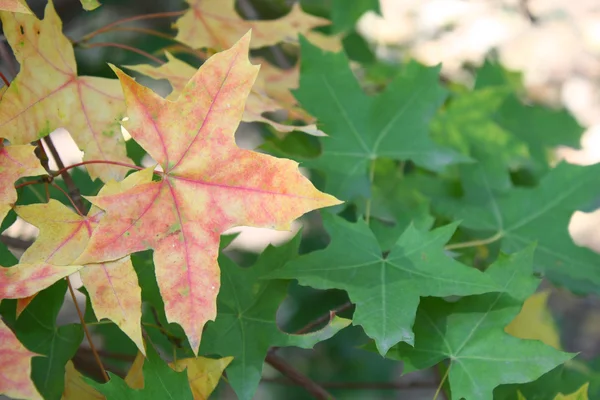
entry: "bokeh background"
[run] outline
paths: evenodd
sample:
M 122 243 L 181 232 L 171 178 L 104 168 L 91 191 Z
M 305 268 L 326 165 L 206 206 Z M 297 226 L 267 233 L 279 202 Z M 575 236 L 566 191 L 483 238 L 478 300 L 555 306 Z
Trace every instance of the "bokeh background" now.
M 360 17 L 356 25 L 345 35 L 344 42 L 351 57 L 362 62 L 378 62 L 392 67 L 412 58 L 429 65 L 441 63 L 443 79 L 469 86 L 473 83 L 473 71 L 487 59 L 494 60 L 510 70 L 521 73 L 526 99 L 557 108 L 566 107 L 586 129 L 580 149 L 556 148 L 557 157 L 579 164 L 591 164 L 600 161 L 600 2 L 592 0 L 380 0 L 379 12 L 370 11 Z M 325 345 L 320 345 L 313 351 L 282 349 L 280 354 L 302 371 L 322 383 L 340 399 L 430 399 L 440 379 L 433 373 L 422 373 L 401 377 L 402 366 L 353 347 L 367 341 L 360 328 L 348 328 Z M 600 301 L 595 297 L 578 297 L 552 287 L 549 302 L 554 318 L 561 328 L 561 341 L 565 350 L 581 352 L 583 358 L 594 360 L 600 353 Z M 65 33 L 74 40 L 117 19 L 148 13 L 184 10 L 186 6 L 182 0 L 104 0 L 102 7 L 92 12 L 84 12 L 77 0 L 54 0 L 57 11 L 63 20 Z M 293 285 L 279 313 L 282 329 L 292 331 L 348 300 L 342 291 L 321 292 Z M 177 51 L 177 42 L 141 33 L 138 28 L 151 28 L 173 36 L 177 32 L 171 28 L 173 17 L 131 23 L 95 38 L 90 43 L 115 42 L 138 48 L 160 57 L 165 46 Z M 129 65 L 149 62 L 142 56 L 125 50 L 109 47 L 75 48 L 80 74 L 113 77 L 106 63 Z M 232 253 L 243 264 L 248 264 L 269 243 L 280 243 L 291 237 L 292 233 L 243 228 Z M 600 211 L 589 213 L 577 212 L 572 219 L 570 231 L 576 243 L 600 251 Z M 286 0 L 239 0 L 236 5 L 240 14 L 249 19 L 268 19 L 283 16 L 294 1 Z M 302 399 L 307 397 L 301 389 L 291 390 L 287 382 L 275 371 L 265 366 L 265 379 L 256 395 L 257 399 Z M 81 155 L 66 131 L 60 130 L 52 134 L 66 164 L 80 161 Z M 260 126 L 243 123 L 236 136 L 241 147 L 254 148 L 261 144 L 264 132 Z M 0 46 L 0 71 L 13 78 L 17 72 L 9 49 L 4 39 Z M 26 241 L 36 237 L 36 228 L 18 220 L 5 234 Z M 326 18 L 329 14 L 331 0 L 301 0 L 304 10 Z M 267 49 L 258 52 L 283 67 L 291 67 L 294 56 L 281 59 L 277 50 Z M 61 323 L 78 322 L 71 299 L 67 298 L 60 318 Z M 139 77 L 141 82 L 163 95 L 170 92 L 169 84 Z M 47 0 L 27 0 L 30 7 L 41 18 Z M 78 353 L 77 365 L 83 372 L 91 355 L 84 350 Z M 214 398 L 236 398 L 226 385 L 221 385 Z M 326 238 L 315 229 L 314 247 L 325 246 Z M 352 387 L 351 382 L 373 382 L 371 386 Z M 112 366 L 114 371 L 124 373 L 124 366 Z M 319 223 L 314 215 L 304 220 Z M 94 374 L 93 364 L 88 372 Z

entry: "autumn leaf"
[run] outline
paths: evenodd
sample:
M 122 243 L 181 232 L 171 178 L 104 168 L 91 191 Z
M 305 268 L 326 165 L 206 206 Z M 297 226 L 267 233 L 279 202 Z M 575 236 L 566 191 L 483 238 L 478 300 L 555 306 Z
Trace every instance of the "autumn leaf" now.
M 9 268 L 27 268 L 32 275 L 39 268 L 38 264 L 52 264 L 66 270 L 86 247 L 93 231 L 105 213 L 96 207 L 92 208 L 86 217 L 79 215 L 58 201 L 51 199 L 48 203 L 19 206 L 14 209 L 20 217 L 38 227 L 40 231 L 38 238 L 23 254 L 20 262 L 27 265 Z M 140 323 L 141 315 L 141 293 L 134 268 L 128 256 L 117 260 L 104 263 L 87 264 L 80 271 L 81 279 L 88 292 L 93 308 L 98 319 L 107 318 L 116 323 L 132 340 L 140 350 L 144 352 Z M 110 182 L 101 189 L 100 195 L 117 193 L 141 183 L 151 182 L 152 170 L 147 169 L 131 175 L 121 182 Z
M 308 180 L 299 173 L 297 163 L 238 148 L 235 144 L 234 135 L 258 69 L 250 64 L 247 57 L 251 35 L 247 34 L 232 48 L 210 58 L 192 78 L 176 102 L 165 100 L 115 68 L 123 86 L 127 103 L 129 120 L 124 125 L 131 135 L 160 165 L 164 171 L 163 180 L 139 185 L 120 194 L 94 197 L 89 201 L 108 212 L 94 232 L 87 248 L 76 262 L 88 263 L 114 260 L 135 252 L 153 248 L 157 279 L 165 305 L 168 321 L 178 323 L 183 327 L 194 353 L 198 351 L 202 329 L 207 320 L 214 319 L 216 311 L 215 299 L 219 289 L 219 271 L 217 260 L 220 233 L 237 225 L 290 229 L 290 222 L 311 210 L 340 203 L 337 199 L 316 190 Z
M 31 14 L 31 11 L 23 1 L 24 0 L 0 0 L 0 11 L 4 11 L 16 13 L 20 13 Z
M 310 253 L 288 263 L 282 268 L 270 274 L 270 278 L 298 279 L 299 283 L 319 289 L 339 289 L 346 290 L 350 299 L 357 306 L 352 322 L 363 327 L 367 335 L 375 340 L 379 352 L 384 356 L 390 347 L 401 341 L 413 343 L 415 338 L 412 327 L 420 297 L 476 294 L 497 290 L 495 283 L 479 271 L 456 262 L 444 253 L 443 246 L 453 234 L 456 226 L 450 225 L 428 232 L 419 231 L 412 225 L 396 240 L 388 255 L 384 255 L 379 243 L 365 222 L 361 220 L 351 223 L 339 217 L 323 215 L 324 225 L 331 238 L 331 243 L 326 249 Z
M 188 383 L 186 374 L 182 372 L 177 372 L 172 369 L 164 362 L 151 344 L 147 345 L 147 353 L 148 357 L 142 368 L 144 379 L 144 383 L 143 388 L 139 389 L 132 388 L 121 378 L 113 373 L 109 372 L 110 382 L 103 384 L 96 382 L 89 378 L 83 378 L 87 383 L 111 400 L 153 400 L 164 399 L 193 400 L 192 392 Z
M 225 255 L 219 257 L 223 278 L 223 285 L 218 297 L 218 313 L 215 321 L 207 324 L 201 349 L 201 354 L 218 354 L 222 356 L 234 356 L 233 360 L 226 370 L 228 381 L 240 400 L 249 400 L 253 398 L 261 378 L 264 361 L 270 347 L 294 346 L 304 348 L 312 348 L 316 343 L 328 339 L 351 323 L 349 319 L 334 317 L 320 330 L 306 334 L 289 334 L 280 330 L 277 324 L 276 315 L 278 309 L 288 292 L 289 281 L 268 279 L 269 273 L 279 270 L 287 262 L 297 257 L 301 237 L 298 233 L 291 241 L 279 247 L 269 246 L 260 256 L 256 263 L 247 269 L 237 265 Z M 230 237 L 226 237 L 223 242 L 227 242 Z
M 556 400 L 587 400 L 589 399 L 588 395 L 589 383 L 586 383 L 576 391 L 572 393 L 568 394 L 559 394 L 553 399 Z
M 168 364 L 172 369 L 178 372 L 186 371 L 189 383 L 194 400 L 207 400 L 218 384 L 224 369 L 230 364 L 233 358 L 229 357 L 214 359 L 202 357 L 189 358 L 179 359 Z M 144 381 L 143 368 L 145 357 L 139 352 L 134 361 L 125 378 L 125 381 L 130 388 L 140 389 L 144 387 Z
M 62 24 L 50 0 L 47 5 L 44 20 L 39 20 L 34 15 L 16 14 L 4 12 L 0 13 L 4 33 L 22 68 L 0 100 L 0 137 L 6 138 L 13 144 L 27 144 L 45 136 L 61 126 L 67 129 L 81 149 L 85 152 L 84 160 L 107 160 L 131 163 L 127 157 L 119 123 L 124 116 L 125 106 L 121 89 L 116 80 L 96 77 L 78 76 L 72 44 L 62 32 Z M 104 164 L 87 165 L 92 178 L 100 177 L 104 182 L 112 179 L 121 180 L 127 170 Z
M 15 399 L 42 399 L 31 378 L 31 361 L 33 357 L 39 355 L 26 349 L 19 341 L 12 331 L 11 331 L 0 318 L 0 393 Z
M 504 328 L 518 314 L 522 304 L 537 288 L 540 280 L 533 276 L 533 248 L 530 244 L 526 249 L 511 255 L 501 255 L 497 261 L 484 272 L 503 289 L 497 292 L 465 297 L 457 301 L 447 301 L 443 299 L 426 298 L 421 301 L 414 327 L 416 339 L 413 347 L 402 343 L 391 349 L 387 357 L 404 361 L 404 373 L 428 368 L 445 360 L 450 362 L 448 379 L 453 398 L 491 400 L 493 388 L 501 384 L 530 382 L 576 355 L 571 353 L 564 353 L 535 340 L 518 339 L 504 332 Z
M 61 400 L 103 400 L 106 398 L 84 381 L 83 376 L 75 367 L 72 361 L 68 361 L 65 367 L 65 386 L 62 395 Z
M 318 135 L 324 135 L 314 125 L 298 126 L 285 125 L 269 119 L 263 116 L 264 113 L 276 111 L 291 107 L 289 105 L 281 104 L 277 101 L 269 97 L 266 90 L 259 90 L 262 88 L 256 86 L 249 94 L 243 116 L 241 121 L 248 122 L 258 122 L 267 123 L 280 132 L 302 131 L 309 134 Z M 143 64 L 126 67 L 157 80 L 164 79 L 168 80 L 173 89 L 167 99 L 176 100 L 189 80 L 196 72 L 195 68 L 166 52 L 168 62 L 158 67 L 147 64 Z
M 80 0 L 83 8 L 87 11 L 91 11 L 101 6 L 100 2 L 96 0 Z
M 276 20 L 251 21 L 242 19 L 235 10 L 235 0 L 186 0 L 190 7 L 186 13 L 178 19 L 175 25 L 179 32 L 175 39 L 194 48 L 209 48 L 220 50 L 229 48 L 250 29 L 254 32 L 249 48 L 257 48 L 278 44 L 276 43 L 292 40 L 296 40 L 299 33 L 305 34 L 315 27 L 331 24 L 328 20 L 310 15 L 303 12 L 299 3 L 295 3 L 288 14 Z
M 35 147 L 30 145 L 23 145 L 3 146 L 0 144 L 0 224 L 18 198 L 14 186 L 14 182 L 23 177 L 28 176 L 42 175 L 46 173 L 34 153 Z
M 559 330 L 550 312 L 547 307 L 547 303 L 550 292 L 548 289 L 534 294 L 526 300 L 521 311 L 516 317 L 504 330 L 513 336 L 525 339 L 532 339 L 539 340 L 547 345 L 560 350 L 561 348 Z

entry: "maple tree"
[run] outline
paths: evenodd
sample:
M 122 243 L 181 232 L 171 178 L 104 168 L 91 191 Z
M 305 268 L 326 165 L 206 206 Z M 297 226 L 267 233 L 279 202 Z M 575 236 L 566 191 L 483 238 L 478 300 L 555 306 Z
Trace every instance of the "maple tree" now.
M 557 161 L 552 150 L 558 146 L 578 147 L 584 129 L 567 111 L 528 103 L 516 77 L 490 60 L 475 71 L 473 89 L 440 78 L 441 68 L 411 61 L 391 66 L 377 60 L 366 46 L 357 46 L 356 20 L 367 10 L 379 11 L 378 0 L 311 2 L 265 6 L 259 1 L 188 0 L 183 9 L 123 18 L 73 40 L 63 33 L 61 19 L 50 0 L 40 20 L 22 0 L 0 1 L 0 20 L 17 63 L 0 92 L 0 231 L 26 222 L 40 230 L 31 242 L 2 233 L 0 244 L 0 394 L 17 399 L 217 399 L 227 385 L 241 399 L 251 399 L 265 391 L 274 397 L 327 399 L 361 390 L 360 398 L 377 397 L 379 390 L 411 390 L 411 383 L 396 372 L 436 371 L 437 380 L 423 384 L 435 399 L 585 399 L 600 396 L 599 363 L 581 356 L 565 339 L 568 332 L 553 316 L 552 297 L 558 293 L 600 294 L 600 255 L 572 240 L 568 226 L 573 213 L 598 208 L 600 165 L 579 166 Z M 256 252 L 237 247 L 245 238 L 229 232 L 230 228 L 251 227 L 288 231 L 299 217 L 303 228 L 283 242 Z M 156 47 L 97 41 L 96 37 L 118 31 L 155 37 Z M 83 154 L 83 161 L 68 163 L 52 132 L 64 128 Z M 102 52 L 102 66 L 94 69 L 78 53 L 106 46 L 136 55 L 133 59 Z M 131 21 L 172 21 L 174 31 L 123 26 Z M 76 7 L 94 18 L 108 7 L 95 0 L 84 0 Z M 261 138 L 252 151 L 241 145 L 249 128 Z M 154 80 L 167 80 L 172 90 L 164 97 L 154 91 Z

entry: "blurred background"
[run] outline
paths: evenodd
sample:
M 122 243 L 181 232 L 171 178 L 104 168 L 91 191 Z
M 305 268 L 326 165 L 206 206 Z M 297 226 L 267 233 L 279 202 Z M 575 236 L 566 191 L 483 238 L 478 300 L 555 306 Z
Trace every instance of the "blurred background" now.
M 490 58 L 507 69 L 521 73 L 526 99 L 553 107 L 566 107 L 586 129 L 579 149 L 561 148 L 556 150 L 558 157 L 580 165 L 600 162 L 600 2 L 592 0 L 379 0 L 346 0 L 373 4 L 373 9 L 358 17 L 356 25 L 343 31 L 343 43 L 350 57 L 363 63 L 379 63 L 392 67 L 413 58 L 427 65 L 442 63 L 443 80 L 472 85 L 474 78 L 473 71 Z M 284 348 L 279 352 L 292 364 L 316 380 L 320 381 L 340 399 L 430 399 L 439 381 L 434 373 L 412 374 L 401 378 L 401 365 L 353 347 L 367 341 L 360 328 L 347 328 L 326 344 L 319 344 L 314 352 Z M 600 353 L 600 303 L 596 297 L 576 297 L 559 289 L 552 289 L 549 303 L 554 317 L 562 328 L 562 344 L 565 350 L 581 352 L 583 358 L 593 361 Z M 185 10 L 186 4 L 180 0 L 104 0 L 100 8 L 92 12 L 83 11 L 78 0 L 55 0 L 56 8 L 63 21 L 65 34 L 73 40 L 117 20 L 142 14 Z M 292 284 L 289 296 L 279 311 L 282 330 L 294 331 L 321 314 L 348 301 L 342 291 L 321 292 Z M 145 34 L 142 29 L 153 29 L 174 37 L 173 18 L 160 18 L 129 23 L 116 30 L 95 37 L 90 43 L 114 42 L 137 48 L 161 58 L 165 46 L 176 53 L 178 44 L 172 40 Z M 76 55 L 80 74 L 113 77 L 107 63 L 130 65 L 150 62 L 146 57 L 124 49 L 102 46 L 86 48 L 77 46 Z M 280 243 L 291 237 L 292 233 L 244 228 L 234 246 L 236 259 L 247 266 L 268 243 Z M 576 212 L 569 230 L 577 244 L 600 251 L 600 212 L 588 213 Z M 273 19 L 284 15 L 295 1 L 283 0 L 241 0 L 236 3 L 238 13 L 248 19 Z M 264 379 L 256 399 L 307 399 L 302 389 L 290 390 L 288 382 L 266 365 Z M 263 142 L 264 126 L 243 123 L 236 136 L 239 146 L 254 149 Z M 52 134 L 66 164 L 80 161 L 81 155 L 66 131 L 60 130 Z M 277 49 L 260 50 L 256 53 L 284 68 L 293 66 L 294 52 L 287 47 L 284 59 Z M 331 0 L 301 0 L 301 5 L 306 12 L 325 17 L 330 17 Z M 26 241 L 36 236 L 36 228 L 18 220 L 4 234 Z M 0 70 L 11 79 L 16 72 L 10 49 L 2 40 Z M 164 96 L 170 92 L 169 83 L 139 76 L 138 80 Z M 61 315 L 61 323 L 78 321 L 69 297 Z M 41 19 L 46 0 L 28 0 L 29 5 Z M 235 398 L 225 385 L 221 385 L 214 398 Z M 325 247 L 326 239 L 316 234 L 314 247 Z M 81 352 L 78 366 L 83 370 L 86 354 Z M 363 383 L 361 387 L 352 387 L 349 382 Z M 115 370 L 127 371 L 121 364 Z M 18 246 L 11 248 L 18 254 Z

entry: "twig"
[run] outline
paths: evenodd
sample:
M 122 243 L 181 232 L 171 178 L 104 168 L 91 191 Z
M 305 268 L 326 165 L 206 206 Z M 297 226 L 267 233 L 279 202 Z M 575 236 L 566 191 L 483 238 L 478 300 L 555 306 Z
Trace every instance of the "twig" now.
M 450 369 L 452 366 L 452 364 L 449 364 L 443 376 L 440 380 L 440 382 L 434 395 L 433 400 L 437 400 L 438 397 L 440 393 L 441 393 L 444 398 L 446 398 L 445 394 L 442 390 L 443 386 L 447 379 L 449 375 Z
M 133 361 L 135 358 L 135 356 L 124 354 L 110 352 L 103 350 L 98 350 L 97 348 L 96 353 L 101 357 L 110 359 L 126 361 Z M 93 353 L 93 349 L 86 347 L 80 347 L 77 352 L 82 353 Z
M 132 52 L 136 53 L 145 57 L 159 64 L 164 64 L 166 62 L 140 49 L 130 46 L 123 44 L 111 42 L 97 42 L 80 46 L 86 49 L 97 47 L 110 47 L 123 49 Z
M 324 388 L 331 389 L 365 390 L 401 390 L 423 388 L 436 388 L 439 384 L 436 382 L 409 382 L 405 383 L 399 382 L 337 382 L 317 382 L 318 385 Z M 297 386 L 296 383 L 284 378 L 263 378 L 261 382 L 285 385 L 290 385 Z
M 184 11 L 164 12 L 156 13 L 140 15 L 125 18 L 111 23 L 105 26 L 85 35 L 80 39 L 74 42 L 75 44 L 87 41 L 92 38 L 102 33 L 109 31 L 117 25 L 135 21 L 142 20 L 173 17 L 179 16 L 185 13 L 185 9 Z
M 50 137 L 47 136 L 43 139 L 54 159 L 60 171 L 64 171 L 59 175 L 61 175 L 67 187 L 69 197 L 72 199 L 76 209 L 82 214 L 85 214 L 85 206 L 83 202 L 81 194 L 78 188 L 69 173 L 65 170 L 65 166 L 61 159 L 59 154 Z
M 318 318 L 310 322 L 300 329 L 295 332 L 295 334 L 303 334 L 310 331 L 315 327 L 330 320 L 333 315 L 342 313 L 344 311 L 352 307 L 353 305 L 350 301 L 345 303 L 326 314 L 324 314 Z
M 10 85 L 10 83 L 6 76 L 0 71 L 0 77 L 4 83 L 5 85 L 5 86 L 9 87 Z
M 78 303 L 72 286 L 69 277 L 66 277 L 67 282 L 70 293 L 78 315 L 83 328 L 91 350 L 97 363 L 101 370 L 103 378 L 108 382 L 109 378 L 105 370 L 102 362 L 94 345 L 89 331 Z
M 333 399 L 335 398 L 321 386 L 284 361 L 282 358 L 273 353 L 268 353 L 265 361 L 293 382 L 302 387 L 317 399 Z
M 77 213 L 81 216 L 84 217 L 84 216 L 79 209 L 79 208 L 74 202 L 67 192 L 58 185 L 55 183 L 53 182 L 51 183 L 53 187 L 61 192 L 69 201 L 74 208 Z
M 499 232 L 494 235 L 488 238 L 459 243 L 450 244 L 445 246 L 445 250 L 451 250 L 464 248 L 480 246 L 492 243 L 502 238 L 503 236 L 503 232 Z

